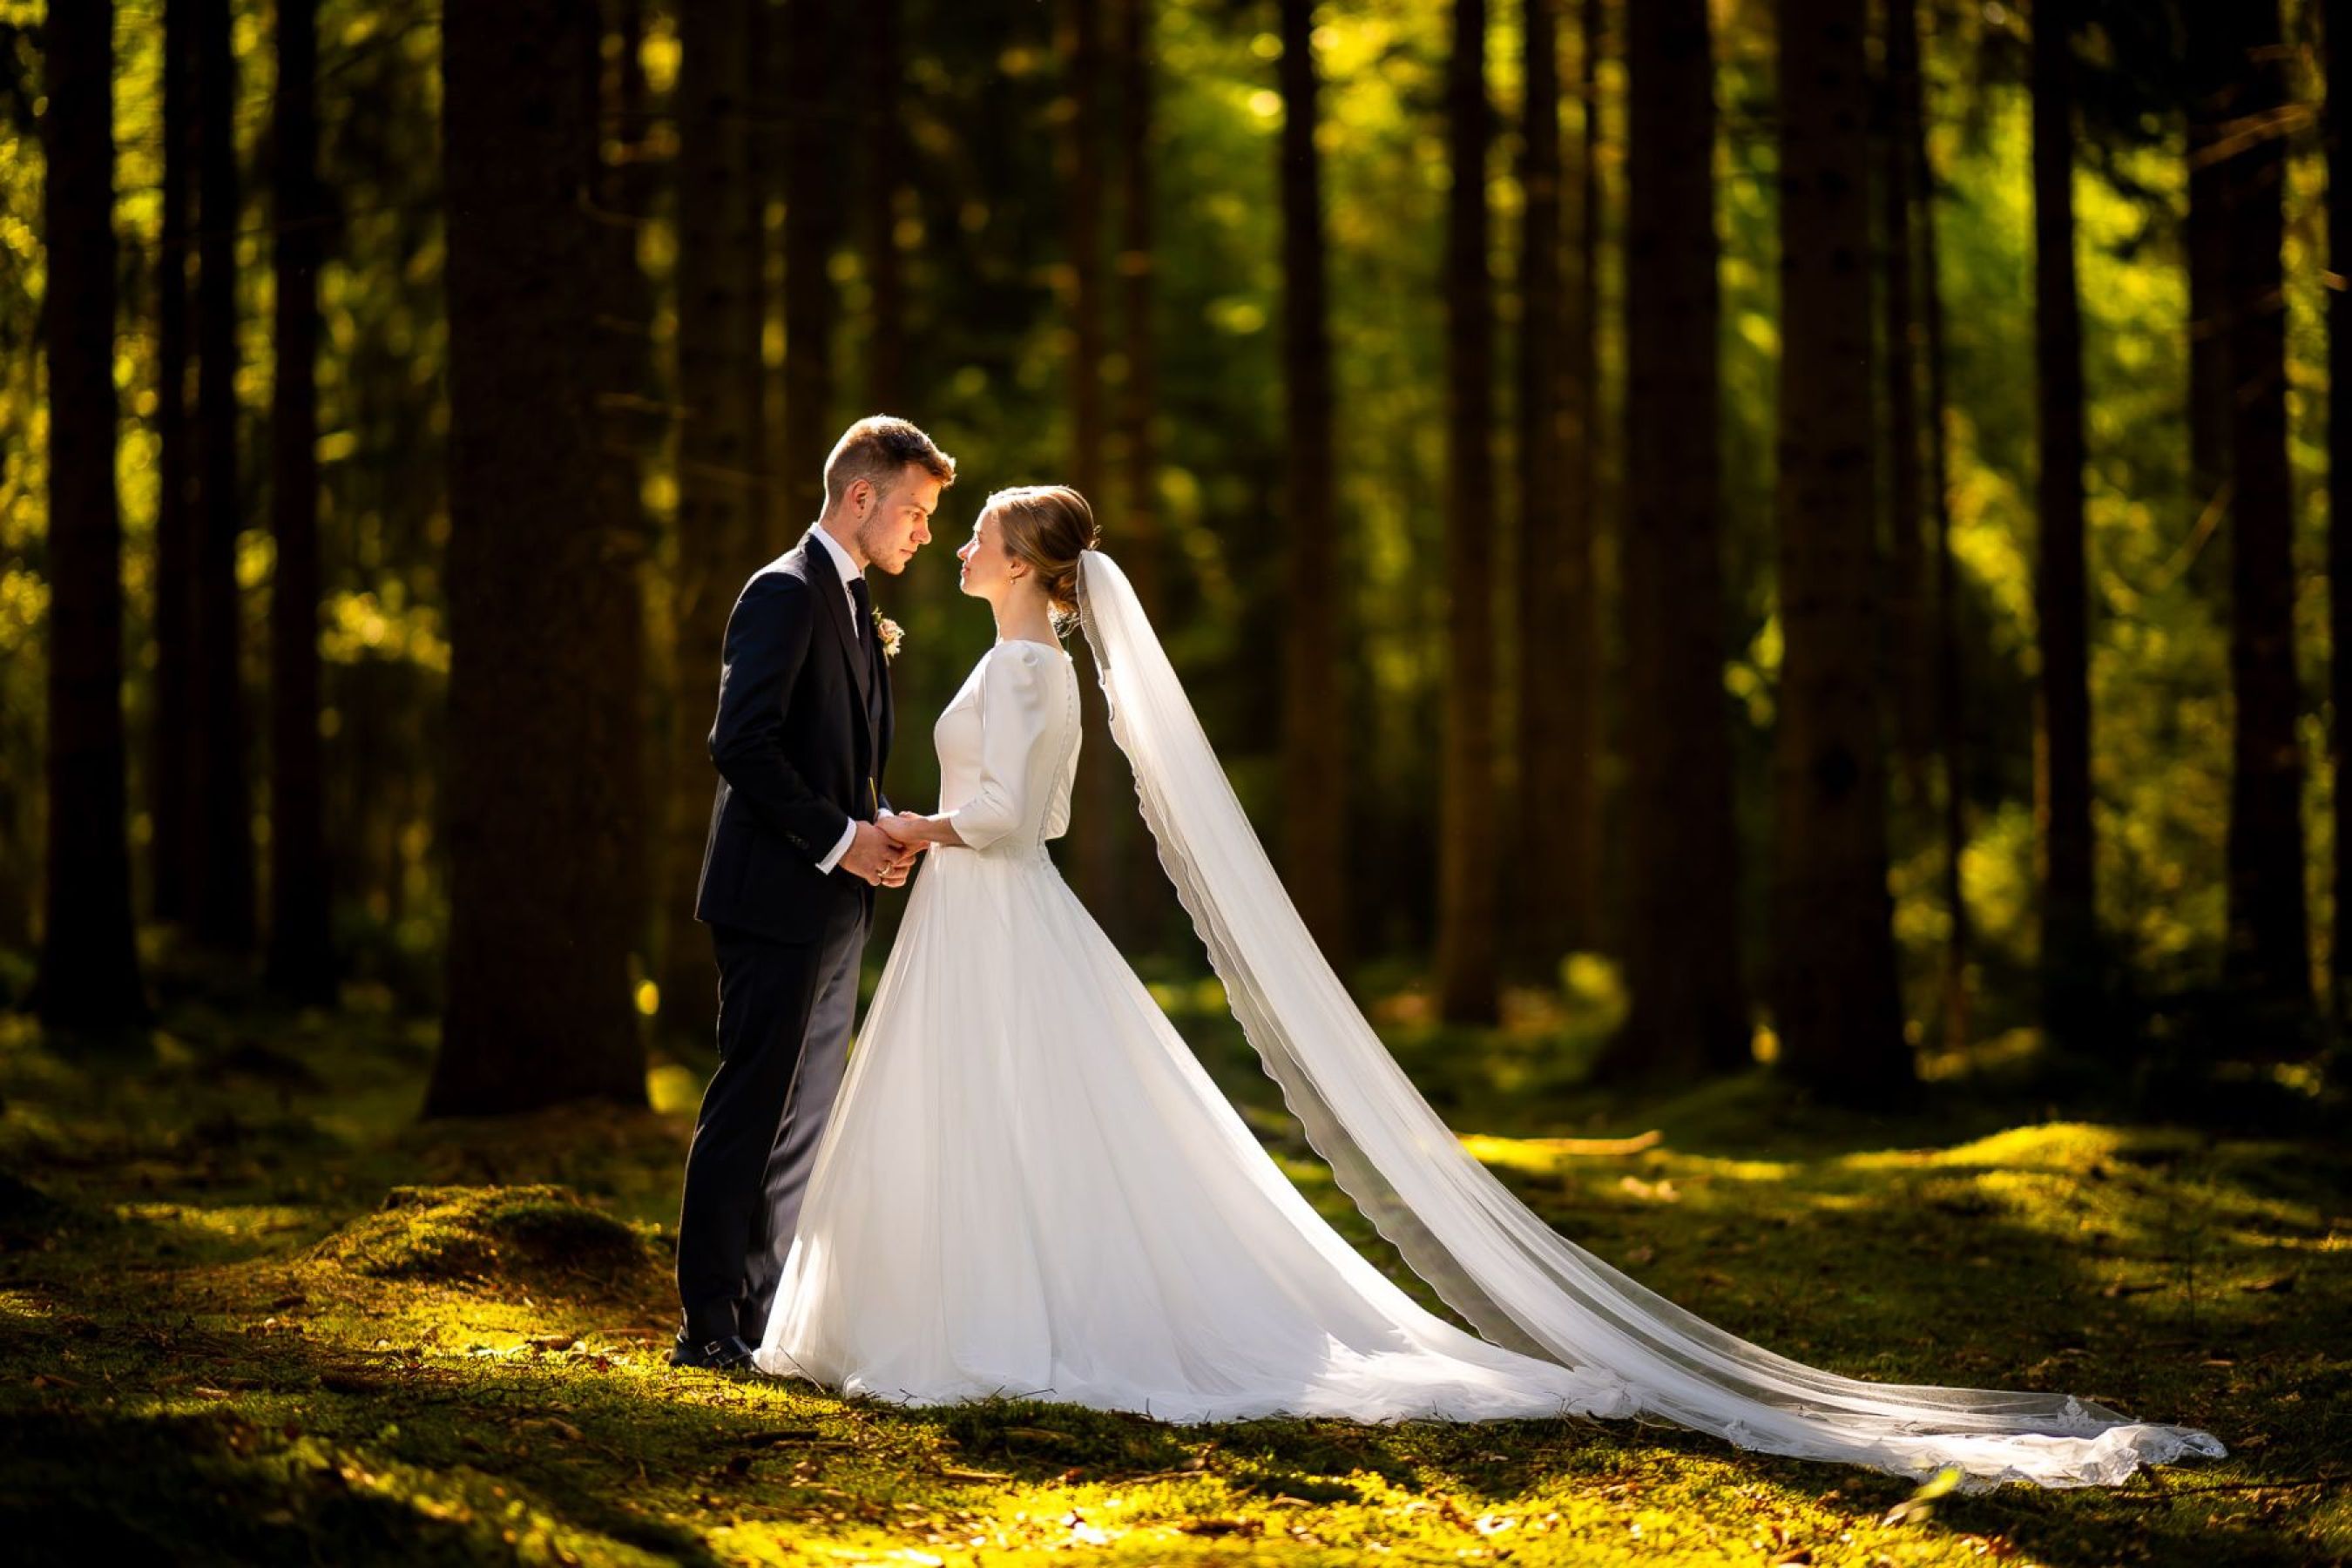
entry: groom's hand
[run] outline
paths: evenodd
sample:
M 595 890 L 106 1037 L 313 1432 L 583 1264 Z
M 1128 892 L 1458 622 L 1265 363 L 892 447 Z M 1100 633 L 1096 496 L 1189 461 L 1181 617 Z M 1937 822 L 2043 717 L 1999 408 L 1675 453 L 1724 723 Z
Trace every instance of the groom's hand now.
M 852 843 L 838 862 L 839 868 L 876 886 L 885 885 L 885 879 L 903 855 L 902 847 L 876 824 L 860 821 L 856 826 Z

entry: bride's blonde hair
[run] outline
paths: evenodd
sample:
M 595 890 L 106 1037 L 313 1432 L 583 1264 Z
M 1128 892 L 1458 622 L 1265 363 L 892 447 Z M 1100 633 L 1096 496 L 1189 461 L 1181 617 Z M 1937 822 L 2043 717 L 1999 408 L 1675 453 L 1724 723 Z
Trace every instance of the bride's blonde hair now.
M 995 516 L 1003 549 L 1035 571 L 1051 608 L 1055 635 L 1065 637 L 1078 623 L 1077 582 L 1080 556 L 1099 544 L 1100 531 L 1087 500 L 1067 485 L 1016 486 L 992 493 L 983 504 L 983 513 Z

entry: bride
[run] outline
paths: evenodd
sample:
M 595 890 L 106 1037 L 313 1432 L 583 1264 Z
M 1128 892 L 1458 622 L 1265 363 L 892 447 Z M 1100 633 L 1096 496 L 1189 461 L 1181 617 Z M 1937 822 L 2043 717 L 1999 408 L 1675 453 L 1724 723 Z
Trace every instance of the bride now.
M 893 836 L 930 849 L 826 1126 L 756 1365 L 854 1394 L 928 1405 L 1004 1394 L 1197 1422 L 1289 1413 L 1372 1421 L 1584 1415 L 1672 1421 L 1754 1449 L 1924 1476 L 1957 1467 L 1964 1486 L 2115 1484 L 2144 1464 L 2225 1451 L 2203 1431 L 2140 1424 L 2073 1397 L 1866 1383 L 1804 1366 L 1715 1329 L 1557 1235 L 1470 1156 L 1406 1079 L 1325 963 L 1282 891 L 1122 572 L 1098 550 L 1088 504 L 1067 487 L 1024 487 L 992 495 L 960 552 L 961 590 L 991 604 L 999 636 L 936 722 L 942 810 L 888 819 Z M 1059 640 L 1076 624 L 1088 636 L 1144 815 L 1244 1031 L 1343 1189 L 1479 1338 L 1423 1310 L 1329 1227 L 1266 1154 L 1057 872 L 1044 846 L 1067 829 L 1080 731 L 1079 675 Z

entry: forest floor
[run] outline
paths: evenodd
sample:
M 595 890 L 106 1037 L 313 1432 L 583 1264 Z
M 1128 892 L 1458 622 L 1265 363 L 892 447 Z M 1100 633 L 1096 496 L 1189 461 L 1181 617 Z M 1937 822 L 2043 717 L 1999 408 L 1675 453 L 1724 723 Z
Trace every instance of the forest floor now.
M 1470 1037 L 1398 1028 L 1397 1049 L 1482 1158 L 1555 1224 L 1678 1301 L 1777 1350 L 1870 1378 L 2063 1390 L 2222 1436 L 2231 1458 L 2156 1471 L 2116 1490 L 2000 1489 L 1905 1509 L 1909 1483 L 1859 1470 L 1765 1458 L 1670 1428 L 1571 1421 L 1385 1426 L 1287 1419 L 1190 1427 L 1035 1402 L 916 1412 L 666 1365 L 676 1182 L 699 1078 L 686 1065 L 656 1068 L 650 1112 L 576 1108 L 499 1123 L 416 1121 L 435 1026 L 379 1012 L 277 1015 L 185 1000 L 136 1048 L 63 1051 L 19 1016 L 0 1019 L 0 1546 L 14 1562 L 105 1561 L 116 1550 L 163 1562 L 1195 1563 L 2243 1563 L 2352 1561 L 2352 1157 L 2339 1147 L 2061 1119 L 2049 1109 L 1948 1092 L 1906 1118 L 1860 1118 L 1811 1108 L 1759 1075 L 1671 1100 L 1612 1103 L 1557 1082 L 1557 1051 L 1540 1029 Z M 1161 986 L 1172 1013 L 1309 1197 L 1427 1303 L 1291 1133 L 1209 985 Z

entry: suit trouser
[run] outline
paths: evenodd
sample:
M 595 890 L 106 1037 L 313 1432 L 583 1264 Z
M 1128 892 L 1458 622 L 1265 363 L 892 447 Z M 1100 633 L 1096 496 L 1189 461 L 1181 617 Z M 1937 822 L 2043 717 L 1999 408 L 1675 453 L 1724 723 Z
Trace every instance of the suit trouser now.
M 687 1163 L 679 1220 L 677 1275 L 687 1335 L 698 1343 L 736 1332 L 758 1345 L 789 1250 L 819 1140 L 843 1079 L 853 1032 L 862 952 L 872 913 L 868 899 L 841 898 L 822 935 L 808 942 L 782 943 L 731 927 L 712 927 L 719 970 L 718 1068 L 705 1089 Z

